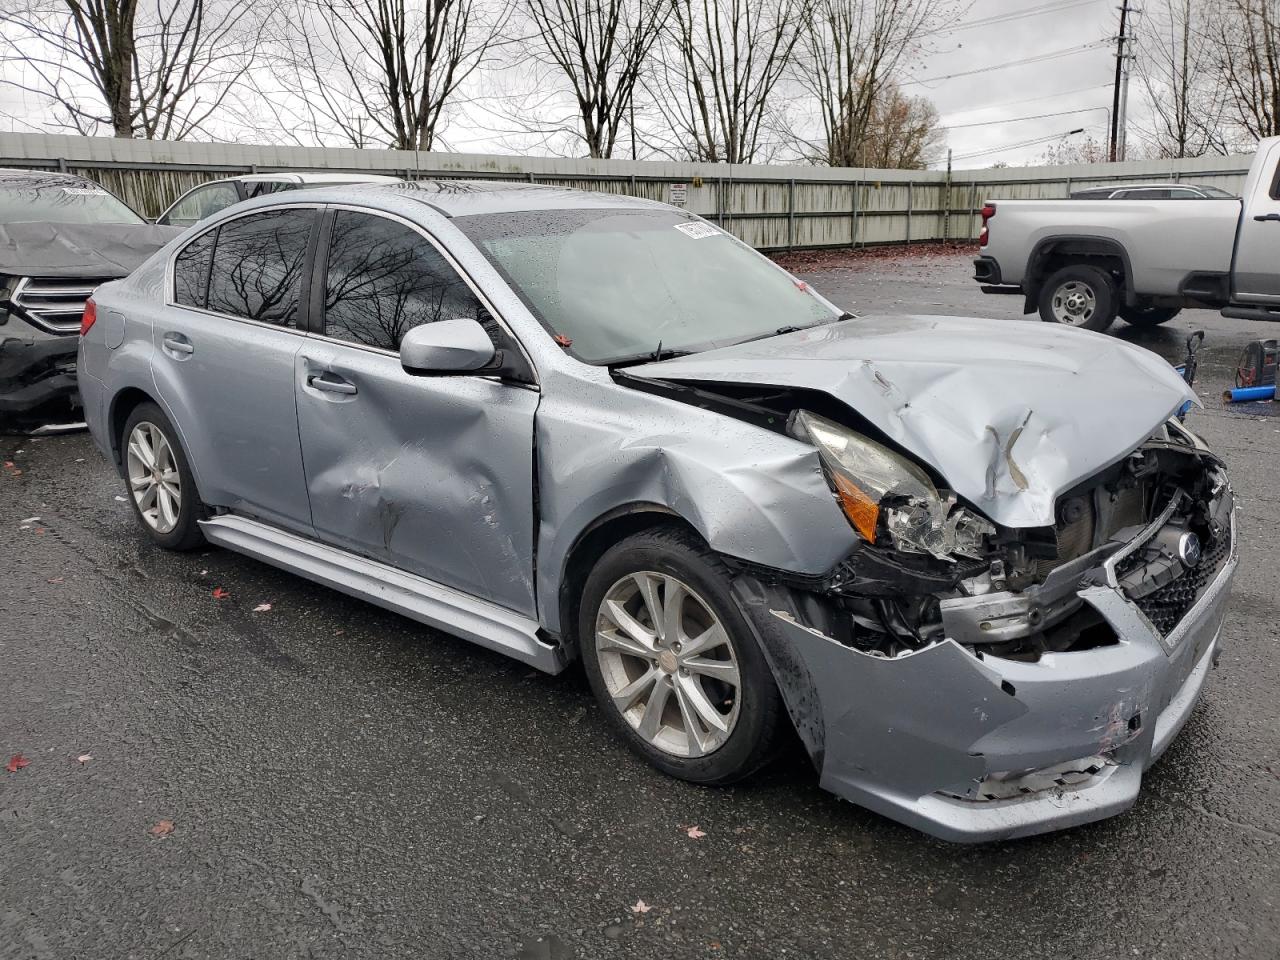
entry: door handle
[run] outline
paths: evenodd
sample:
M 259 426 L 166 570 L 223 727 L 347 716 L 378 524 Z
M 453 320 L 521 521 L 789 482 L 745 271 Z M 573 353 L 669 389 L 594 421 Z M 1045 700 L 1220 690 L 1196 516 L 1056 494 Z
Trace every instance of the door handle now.
M 347 381 L 339 379 L 332 379 L 322 374 L 307 375 L 307 385 L 319 391 L 344 395 L 356 395 L 358 391 L 355 385 Z
M 1257 222 L 1280 222 L 1280 213 L 1271 213 L 1264 215 L 1256 215 L 1252 218 Z
M 190 355 L 194 353 L 194 346 L 184 335 L 173 333 L 166 333 L 162 339 L 162 343 L 165 348 L 175 353 Z

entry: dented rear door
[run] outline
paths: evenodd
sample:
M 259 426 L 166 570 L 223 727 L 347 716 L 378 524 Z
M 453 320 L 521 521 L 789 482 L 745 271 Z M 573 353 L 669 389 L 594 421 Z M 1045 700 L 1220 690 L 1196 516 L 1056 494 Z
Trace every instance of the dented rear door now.
M 323 318 L 322 336 L 310 336 L 294 363 L 299 430 L 315 531 L 324 540 L 531 616 L 535 614 L 533 579 L 534 506 L 533 426 L 539 396 L 537 390 L 481 376 L 420 377 L 403 371 L 397 349 L 403 334 L 417 324 L 480 314 L 479 300 L 453 267 L 416 227 L 394 218 L 362 211 L 337 210 L 325 233 L 328 252 L 316 268 L 324 303 L 313 302 L 313 313 Z

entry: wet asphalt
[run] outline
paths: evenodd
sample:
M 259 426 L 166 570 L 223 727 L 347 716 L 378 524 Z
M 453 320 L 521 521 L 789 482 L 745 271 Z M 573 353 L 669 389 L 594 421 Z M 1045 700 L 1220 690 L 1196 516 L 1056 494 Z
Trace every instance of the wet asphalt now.
M 0 761 L 21 753 L 30 765 L 0 775 L 0 958 L 311 958 L 1044 957 L 1280 957 L 1280 678 L 1275 565 L 1280 557 L 1280 420 L 1267 403 L 1225 410 L 1218 397 L 1246 340 L 1280 334 L 1280 328 L 1195 312 L 1141 335 L 1117 323 L 1115 333 L 1173 359 L 1188 329 L 1207 330 L 1199 387 L 1207 407 L 1189 420 L 1231 463 L 1241 511 L 1242 556 L 1220 664 L 1186 730 L 1147 778 L 1138 805 L 1126 815 L 1056 835 L 978 847 L 948 846 L 824 794 L 797 750 L 751 785 L 713 791 L 677 782 L 652 771 L 607 735 L 580 673 L 552 678 L 232 553 L 211 549 L 178 556 L 152 549 L 136 527 L 120 483 L 86 437 L 0 438 Z M 1018 299 L 980 295 L 960 255 L 798 268 L 836 302 L 855 311 L 1020 317 Z

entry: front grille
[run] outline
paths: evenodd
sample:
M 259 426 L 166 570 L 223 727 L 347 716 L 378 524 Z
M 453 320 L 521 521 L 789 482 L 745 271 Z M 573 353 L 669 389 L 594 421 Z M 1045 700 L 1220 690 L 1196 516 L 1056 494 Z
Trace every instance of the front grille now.
M 1172 632 L 1228 560 L 1231 546 L 1230 534 L 1224 531 L 1205 552 L 1199 564 L 1164 586 L 1134 602 L 1163 637 Z
M 60 333 L 78 332 L 86 301 L 97 287 L 112 278 L 23 278 L 18 283 L 10 299 L 12 304 L 39 326 L 51 332 Z

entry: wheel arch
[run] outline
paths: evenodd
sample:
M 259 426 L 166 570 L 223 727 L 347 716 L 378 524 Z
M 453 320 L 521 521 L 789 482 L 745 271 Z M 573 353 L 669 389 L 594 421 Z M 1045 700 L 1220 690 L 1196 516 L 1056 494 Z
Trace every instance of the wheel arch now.
M 110 447 L 112 461 L 118 469 L 122 469 L 121 435 L 125 424 L 133 410 L 143 403 L 148 402 L 158 403 L 155 397 L 139 387 L 129 386 L 116 393 L 111 400 L 107 416 L 109 432 L 108 440 Z
M 1102 267 L 1116 276 L 1118 290 L 1124 303 L 1131 306 L 1137 302 L 1137 296 L 1131 284 L 1132 270 L 1129 255 L 1123 244 L 1110 238 L 1082 235 L 1058 235 L 1043 238 L 1037 243 L 1029 256 L 1023 283 L 1025 297 L 1024 314 L 1036 311 L 1043 283 L 1057 270 L 1073 264 L 1084 264 Z
M 559 586 L 557 594 L 562 640 L 569 656 L 579 656 L 577 624 L 583 584 L 592 569 L 608 549 L 621 540 L 647 530 L 664 527 L 677 528 L 706 545 L 706 540 L 691 523 L 671 508 L 652 502 L 638 502 L 616 507 L 599 516 L 580 531 L 567 552 L 559 573 Z

